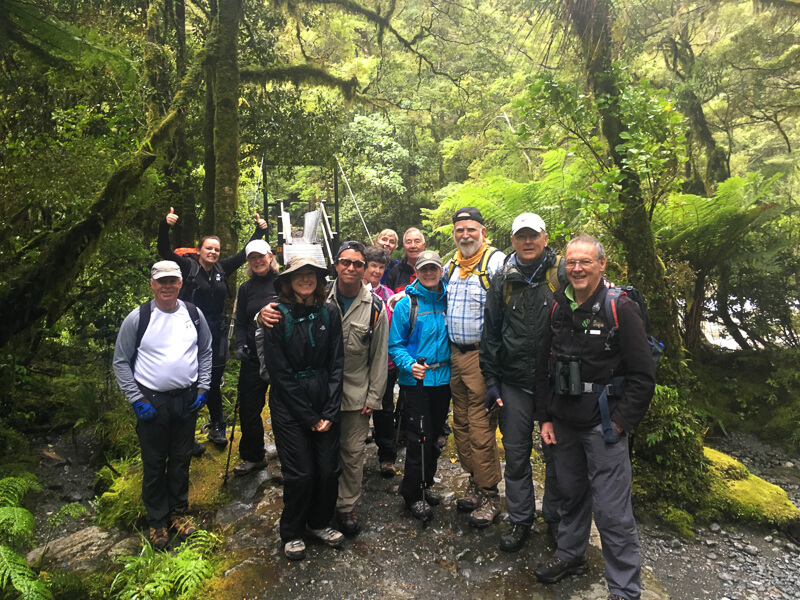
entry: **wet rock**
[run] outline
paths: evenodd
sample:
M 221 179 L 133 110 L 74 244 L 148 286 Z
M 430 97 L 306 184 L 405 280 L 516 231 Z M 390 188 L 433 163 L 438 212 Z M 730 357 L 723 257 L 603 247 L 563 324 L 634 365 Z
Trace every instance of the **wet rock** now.
M 223 528 L 226 528 L 251 512 L 252 508 L 252 504 L 247 504 L 240 501 L 234 501 L 224 506 L 217 511 L 215 518 L 217 524 Z
M 91 526 L 64 537 L 57 539 L 30 552 L 26 558 L 30 564 L 38 563 L 43 553 L 45 564 L 53 565 L 70 570 L 94 570 L 99 568 L 101 562 L 105 560 L 109 552 L 118 540 L 114 535 L 95 526 Z

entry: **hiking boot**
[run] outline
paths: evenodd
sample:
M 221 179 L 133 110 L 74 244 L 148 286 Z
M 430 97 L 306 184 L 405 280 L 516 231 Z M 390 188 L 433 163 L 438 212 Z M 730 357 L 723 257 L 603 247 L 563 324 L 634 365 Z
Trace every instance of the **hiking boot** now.
M 284 548 L 284 552 L 287 557 L 292 560 L 299 560 L 304 559 L 306 547 L 304 541 L 301 539 L 295 539 L 285 543 Z
M 205 445 L 195 441 L 191 451 L 191 457 L 198 457 L 202 455 L 206 450 Z
M 167 546 L 169 542 L 169 537 L 167 527 L 150 527 L 149 534 L 149 542 L 156 550 L 164 550 Z
M 226 422 L 211 422 L 208 427 L 208 431 L 207 435 L 209 440 L 215 444 L 223 447 L 227 445 L 228 441 L 226 435 Z
M 185 538 L 191 535 L 197 531 L 197 528 L 189 516 L 181 515 L 176 515 L 172 518 L 170 527 L 179 537 Z
M 478 528 L 488 527 L 500 513 L 500 504 L 499 493 L 496 491 L 491 491 L 481 490 L 482 496 L 482 500 L 478 507 L 469 515 L 469 520 L 472 525 Z
M 422 499 L 411 503 L 407 503 L 407 507 L 413 516 L 420 521 L 428 521 L 432 519 L 433 515 L 433 511 L 430 505 Z
M 234 468 L 233 471 L 234 475 L 238 476 L 242 476 L 267 467 L 267 463 L 264 461 L 253 462 L 251 461 L 243 461 Z
M 571 575 L 578 575 L 586 573 L 589 568 L 585 555 L 573 562 L 566 562 L 562 560 L 557 556 L 553 556 L 550 560 L 537 566 L 534 572 L 537 579 L 543 583 L 555 583 Z
M 447 436 L 445 435 L 439 435 L 436 440 L 436 444 L 439 450 L 442 451 L 446 448 L 447 442 Z
M 473 512 L 476 509 L 481 501 L 481 495 L 480 490 L 472 478 L 471 479 L 463 497 L 458 499 L 456 503 L 458 510 Z
M 531 527 L 521 523 L 515 523 L 501 535 L 499 545 L 500 549 L 506 552 L 516 552 L 520 550 L 529 536 L 531 531 Z
M 609 600 L 626 600 L 623 596 L 615 594 L 609 596 Z
M 340 532 L 330 527 L 327 527 L 322 529 L 309 529 L 312 535 L 332 548 L 338 548 L 344 543 L 344 535 Z
M 432 506 L 437 506 L 441 504 L 441 497 L 429 488 L 425 489 L 425 498 L 428 504 Z
M 395 464 L 391 461 L 382 461 L 380 464 L 380 472 L 382 476 L 388 478 L 396 476 Z
M 358 532 L 360 528 L 360 522 L 357 514 L 355 510 L 347 512 L 337 512 L 337 519 L 339 523 L 341 532 L 347 535 L 352 535 Z
M 373 442 L 375 438 L 374 427 L 370 427 L 366 438 L 365 439 L 365 444 L 369 444 Z

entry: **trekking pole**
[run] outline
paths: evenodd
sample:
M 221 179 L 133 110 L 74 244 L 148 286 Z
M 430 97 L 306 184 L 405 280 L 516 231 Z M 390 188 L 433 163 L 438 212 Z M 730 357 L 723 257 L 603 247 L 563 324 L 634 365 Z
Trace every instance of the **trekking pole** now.
M 223 486 L 227 484 L 228 479 L 233 445 L 235 437 L 235 429 L 240 403 L 240 395 L 238 391 L 234 408 L 233 422 L 231 430 L 225 473 L 223 477 Z
M 397 403 L 394 414 L 396 419 L 395 426 L 395 434 L 394 439 L 395 449 L 399 444 L 400 434 L 402 427 L 402 421 L 404 409 L 404 398 L 402 388 L 398 396 Z
M 421 483 L 422 499 L 424 503 L 427 503 L 427 484 L 425 474 L 425 447 L 426 437 L 424 427 L 424 411 L 421 411 L 419 424 L 420 432 L 421 462 Z M 417 380 L 417 391 L 420 398 L 420 406 L 422 406 L 423 400 L 422 396 L 424 389 L 424 378 Z M 426 358 L 419 357 L 416 364 L 424 365 Z M 422 521 L 423 528 L 427 526 L 428 519 L 424 518 Z

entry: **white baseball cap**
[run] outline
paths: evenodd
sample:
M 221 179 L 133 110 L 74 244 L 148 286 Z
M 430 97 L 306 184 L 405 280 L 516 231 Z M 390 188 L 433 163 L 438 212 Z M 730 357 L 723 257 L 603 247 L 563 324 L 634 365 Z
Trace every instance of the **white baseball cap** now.
M 512 236 L 522 229 L 527 228 L 537 232 L 545 232 L 546 228 L 545 222 L 543 220 L 539 215 L 532 213 L 522 213 L 515 218 L 512 225 Z
M 250 241 L 245 248 L 245 256 L 249 257 L 250 254 L 254 252 L 263 255 L 272 254 L 271 248 L 269 244 L 265 240 L 259 239 Z
M 176 277 L 182 280 L 182 276 L 179 265 L 173 261 L 159 261 L 154 264 L 151 269 L 151 279 L 156 280 L 166 277 Z

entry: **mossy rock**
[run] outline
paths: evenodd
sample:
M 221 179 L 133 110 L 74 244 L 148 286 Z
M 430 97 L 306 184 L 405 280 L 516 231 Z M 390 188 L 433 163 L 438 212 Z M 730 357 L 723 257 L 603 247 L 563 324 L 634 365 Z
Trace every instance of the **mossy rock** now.
M 775 526 L 782 529 L 800 520 L 800 510 L 791 502 L 783 489 L 751 474 L 744 465 L 727 455 L 706 447 L 704 452 L 711 465 L 710 473 L 711 487 L 699 515 L 705 519 L 726 518 L 730 520 Z

